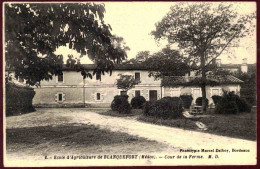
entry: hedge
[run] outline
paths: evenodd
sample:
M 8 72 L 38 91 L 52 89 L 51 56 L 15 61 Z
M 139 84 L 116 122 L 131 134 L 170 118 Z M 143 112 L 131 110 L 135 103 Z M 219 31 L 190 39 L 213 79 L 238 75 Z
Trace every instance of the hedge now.
M 222 97 L 223 96 L 213 95 L 212 98 L 213 101 L 215 105 L 216 105 L 221 101 Z
M 223 96 L 219 103 L 217 104 L 215 112 L 217 113 L 224 114 L 235 114 L 243 112 L 249 112 L 251 111 L 251 107 L 245 100 L 241 98 L 233 92 L 228 92 L 224 91 Z
M 182 99 L 184 106 L 184 108 L 190 108 L 190 107 L 192 103 L 193 98 L 192 95 L 181 95 L 180 98 Z
M 35 93 L 34 89 L 29 87 L 21 87 L 9 82 L 10 83 L 6 83 L 6 115 L 8 116 L 13 115 L 22 114 L 30 112 L 35 111 L 35 110 L 32 104 L 33 96 L 34 98 Z
M 119 113 L 123 113 L 127 114 L 130 113 L 131 108 L 129 103 L 128 101 L 128 97 L 130 96 L 126 95 L 116 95 L 113 100 L 111 104 L 111 109 L 114 111 L 118 111 Z
M 132 97 L 131 104 L 132 108 L 133 108 L 137 109 L 142 108 L 146 101 L 146 99 L 142 96 L 137 96 L 133 98 Z
M 165 119 L 170 118 L 175 118 L 180 117 L 183 110 L 183 104 L 182 100 L 178 97 L 165 97 L 160 100 L 155 101 L 151 102 L 151 101 L 145 103 L 143 110 L 143 114 L 146 116 L 152 116 Z
M 195 102 L 196 102 L 196 105 L 201 106 L 202 106 L 202 97 L 198 97 Z M 207 98 L 206 99 L 206 107 L 208 107 L 209 102 Z

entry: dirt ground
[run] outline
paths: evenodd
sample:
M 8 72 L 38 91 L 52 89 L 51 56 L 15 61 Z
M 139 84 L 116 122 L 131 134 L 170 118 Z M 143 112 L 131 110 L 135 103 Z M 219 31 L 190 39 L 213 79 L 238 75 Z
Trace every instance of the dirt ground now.
M 166 144 L 161 143 L 141 137 L 130 135 L 126 133 L 112 131 L 108 128 L 101 128 L 89 122 L 81 122 L 79 118 L 88 118 L 92 121 L 91 114 L 92 116 L 96 113 L 90 113 L 83 109 L 39 109 L 35 112 L 18 116 L 6 117 L 6 142 L 7 158 L 18 159 L 34 158 L 35 159 L 42 159 L 46 156 L 51 158 L 55 155 L 62 154 L 70 155 L 69 154 L 77 155 L 86 154 L 128 154 L 162 152 L 174 152 L 176 149 Z M 104 111 L 98 109 L 94 111 Z
M 221 136 L 176 128 L 156 125 L 138 121 L 133 117 L 115 117 L 107 116 L 96 113 L 98 110 L 58 108 L 39 109 L 35 112 L 18 116 L 6 117 L 7 141 L 6 147 L 7 149 L 7 158 L 42 158 L 45 156 L 56 154 L 80 154 L 121 153 L 171 153 L 178 152 L 182 149 L 220 149 L 218 150 L 246 149 L 250 149 L 250 154 L 243 157 L 245 161 L 252 160 L 252 156 L 256 155 L 256 141 L 251 141 Z M 224 158 L 227 163 L 230 162 L 228 154 Z M 241 158 L 241 155 L 235 154 L 237 159 Z

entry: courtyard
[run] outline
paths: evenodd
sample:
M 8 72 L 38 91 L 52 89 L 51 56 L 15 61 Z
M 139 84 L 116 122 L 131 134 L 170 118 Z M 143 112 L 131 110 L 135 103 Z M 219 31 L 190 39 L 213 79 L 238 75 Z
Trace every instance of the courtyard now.
M 62 158 L 63 155 L 74 155 L 122 154 L 174 154 L 179 153 L 181 149 L 212 149 L 216 148 L 220 150 L 223 149 L 250 149 L 250 153 L 255 154 L 256 142 L 247 140 L 228 137 L 191 130 L 146 123 L 137 120 L 139 115 L 124 117 L 114 117 L 110 115 L 103 115 L 109 109 L 95 109 L 73 108 L 39 108 L 36 112 L 15 116 L 6 117 L 6 157 L 10 160 L 41 160 L 51 158 Z

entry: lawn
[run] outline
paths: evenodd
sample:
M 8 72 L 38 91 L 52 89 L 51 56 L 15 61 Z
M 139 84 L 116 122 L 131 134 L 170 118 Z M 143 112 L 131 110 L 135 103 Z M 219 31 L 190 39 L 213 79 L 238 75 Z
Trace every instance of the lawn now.
M 210 133 L 225 136 L 250 140 L 256 140 L 257 137 L 256 132 L 256 108 L 253 108 L 251 113 L 244 113 L 232 115 L 215 114 L 213 109 L 208 109 L 207 113 L 199 121 L 206 125 L 208 129 L 205 131 L 200 131 L 203 132 Z M 116 117 L 136 117 L 138 121 L 146 122 L 154 124 L 174 127 L 181 128 L 189 130 L 194 130 L 198 131 L 198 127 L 196 126 L 195 121 L 188 120 L 183 118 L 173 119 L 164 119 L 144 116 L 141 109 L 132 109 L 130 114 L 120 114 L 116 111 L 111 110 L 103 112 L 98 112 L 99 114 Z
M 256 109 L 253 109 L 251 113 L 244 113 L 233 115 L 225 115 L 221 114 L 209 113 L 198 121 L 203 123 L 209 128 L 205 131 L 200 131 L 203 132 L 210 133 L 225 136 L 250 140 L 255 140 L 257 139 L 256 132 L 257 134 L 256 127 L 256 121 L 257 123 L 256 117 L 257 117 L 256 113 Z M 152 117 L 148 117 L 142 115 L 137 118 L 138 120 L 155 124 L 187 129 L 194 130 L 198 130 L 198 128 L 195 123 L 194 121 L 188 120 L 185 122 L 186 119 L 182 118 L 174 119 L 160 119 Z

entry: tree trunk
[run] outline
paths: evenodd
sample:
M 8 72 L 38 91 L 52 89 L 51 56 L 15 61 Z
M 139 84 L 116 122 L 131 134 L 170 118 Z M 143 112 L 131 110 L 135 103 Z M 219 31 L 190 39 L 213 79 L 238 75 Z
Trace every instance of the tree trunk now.
M 204 85 L 201 86 L 202 94 L 202 112 L 205 113 L 207 108 L 206 103 L 206 86 Z
M 202 78 L 202 82 L 201 86 L 202 94 L 202 113 L 205 113 L 206 111 L 206 107 L 207 109 L 206 104 L 206 76 L 205 63 L 205 59 L 204 55 L 201 55 L 201 62 Z

